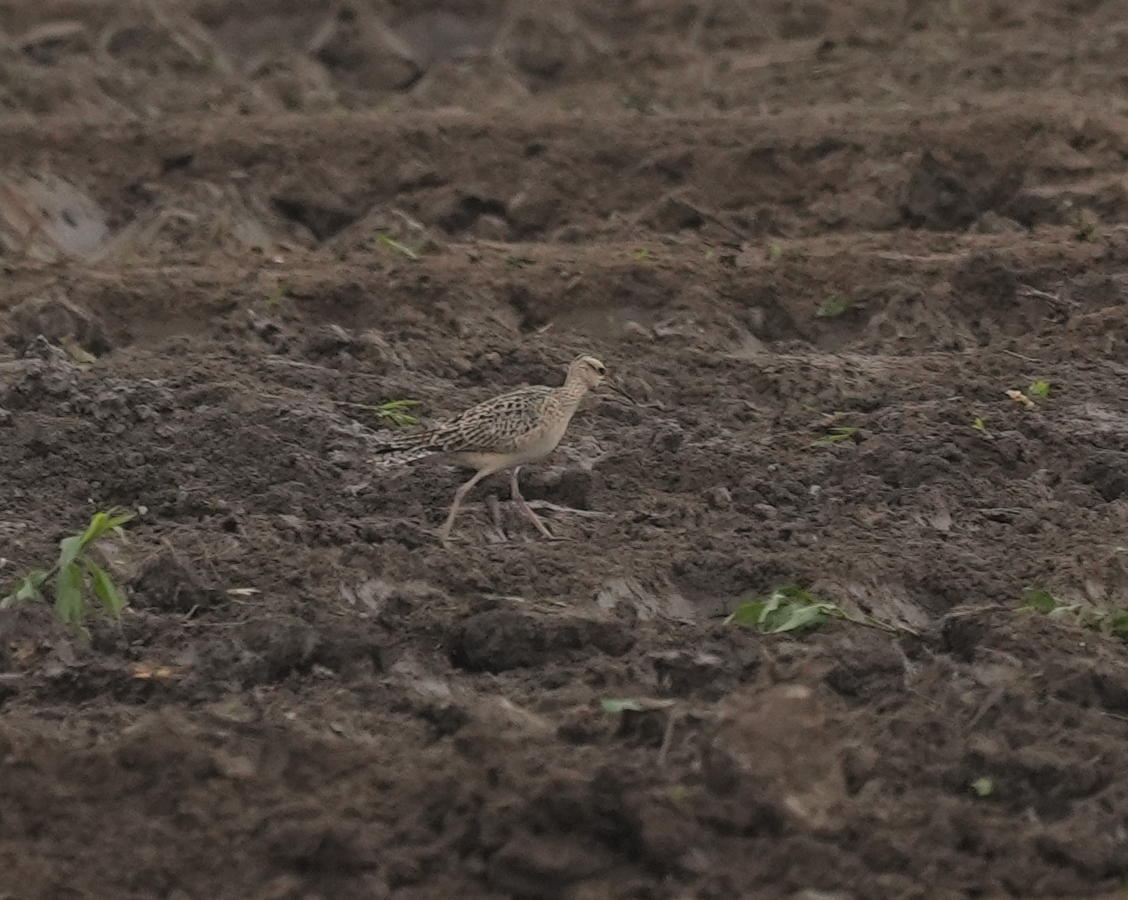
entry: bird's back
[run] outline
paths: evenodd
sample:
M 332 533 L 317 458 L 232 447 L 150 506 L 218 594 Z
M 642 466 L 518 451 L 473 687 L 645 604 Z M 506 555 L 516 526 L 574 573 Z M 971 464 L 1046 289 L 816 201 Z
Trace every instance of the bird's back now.
M 552 411 L 555 389 L 543 386 L 529 386 L 489 399 L 468 409 L 453 419 L 436 427 L 433 431 L 434 440 L 442 446 L 443 452 L 458 453 L 498 452 L 509 453 L 519 449 L 524 439 L 538 431 Z
M 457 416 L 428 429 L 393 436 L 382 441 L 377 450 L 380 455 L 379 461 L 387 465 L 403 464 L 437 454 L 464 455 L 495 454 L 503 455 L 520 454 L 540 443 L 546 427 L 554 421 L 555 389 L 544 386 L 528 386 L 488 399 L 466 410 Z

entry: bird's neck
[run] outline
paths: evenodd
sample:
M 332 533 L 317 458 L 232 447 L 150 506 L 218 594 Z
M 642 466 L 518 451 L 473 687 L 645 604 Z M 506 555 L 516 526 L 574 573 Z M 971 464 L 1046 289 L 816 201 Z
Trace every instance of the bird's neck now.
M 589 388 L 587 384 L 581 379 L 568 379 L 560 389 L 558 395 L 561 401 L 564 405 L 572 408 L 576 407 L 588 392 Z

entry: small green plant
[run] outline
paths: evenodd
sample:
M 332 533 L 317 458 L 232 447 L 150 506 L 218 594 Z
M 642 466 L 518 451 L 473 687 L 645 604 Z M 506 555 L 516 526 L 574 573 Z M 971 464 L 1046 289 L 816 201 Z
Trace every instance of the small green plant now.
M 797 586 L 786 586 L 777 589 L 769 596 L 754 599 L 740 604 L 725 620 L 725 624 L 736 624 L 751 628 L 766 634 L 776 634 L 814 629 L 832 617 L 893 633 L 902 633 L 918 634 L 916 630 L 906 625 L 884 621 L 872 616 L 854 616 L 835 604 L 819 600 L 813 593 Z
M 655 257 L 651 250 L 647 248 L 639 248 L 634 251 L 632 255 L 635 261 L 644 261 L 653 260 Z
M 1039 588 L 1031 588 L 1024 591 L 1022 610 L 1033 611 L 1045 614 L 1052 613 L 1063 607 L 1049 590 Z
M 981 417 L 976 417 L 973 421 L 971 427 L 980 432 L 985 434 L 988 432 L 986 420 Z
M 836 318 L 841 316 L 848 312 L 853 306 L 852 302 L 848 299 L 837 295 L 830 295 L 822 300 L 816 309 L 815 316 L 818 318 Z
M 1049 398 L 1051 383 L 1047 380 L 1038 380 L 1031 383 L 1027 390 L 1027 394 L 1041 400 L 1046 400 Z
M 408 400 L 397 400 L 378 405 L 356 403 L 337 401 L 337 405 L 343 406 L 364 411 L 372 415 L 384 424 L 394 427 L 410 427 L 418 424 L 418 418 L 405 411 L 422 404 L 420 401 Z
M 780 244 L 776 243 L 769 244 L 768 256 L 770 260 L 775 261 L 781 258 L 783 254 L 783 249 Z
M 335 401 L 338 406 L 361 410 L 371 414 L 384 423 L 396 427 L 410 427 L 418 424 L 418 418 L 405 411 L 421 405 L 421 401 L 404 399 L 387 402 L 379 405 L 365 404 L 343 401 Z
M 811 443 L 811 447 L 827 446 L 844 442 L 849 440 L 858 433 L 859 428 L 852 426 L 835 426 L 830 428 L 828 433 L 818 438 Z
M 776 634 L 791 631 L 808 630 L 819 626 L 836 612 L 842 612 L 832 604 L 820 602 L 812 593 L 794 586 L 786 586 L 776 590 L 769 596 L 740 604 L 725 621 L 750 627 L 767 634 Z
M 600 703 L 602 710 L 609 713 L 640 712 L 667 709 L 673 706 L 677 702 L 671 699 L 659 698 L 604 698 Z
M 1095 213 L 1088 209 L 1082 209 L 1077 213 L 1072 222 L 1075 239 L 1082 242 L 1095 242 L 1100 238 L 1099 228 L 1099 221 Z
M 392 238 L 385 234 L 380 234 L 377 238 L 379 243 L 405 256 L 409 259 L 416 261 L 420 259 L 420 253 L 415 249 Z
M 995 790 L 994 780 L 989 777 L 980 777 L 970 783 L 971 790 L 980 798 L 986 798 L 991 796 Z
M 1116 607 L 1090 607 L 1079 604 L 1063 604 L 1050 591 L 1040 588 L 1031 588 L 1024 592 L 1022 604 L 1019 609 L 1070 621 L 1077 625 L 1093 630 L 1112 637 L 1128 640 L 1128 609 Z
M 94 597 L 110 615 L 118 617 L 126 605 L 125 595 L 114 579 L 91 558 L 89 550 L 106 536 L 122 536 L 122 526 L 134 518 L 133 514 L 113 510 L 94 514 L 85 532 L 64 538 L 60 543 L 60 554 L 54 566 L 46 570 L 33 570 L 20 579 L 9 594 L 0 601 L 0 608 L 6 608 L 21 602 L 44 599 L 44 592 L 53 593 L 55 610 L 67 624 L 81 632 Z
M 407 427 L 417 425 L 419 421 L 416 417 L 404 411 L 421 405 L 421 401 L 409 400 L 397 400 L 385 403 L 374 408 L 375 415 L 379 418 L 388 422 L 397 427 Z
M 274 287 L 268 294 L 265 299 L 265 304 L 268 310 L 273 311 L 277 309 L 281 303 L 283 299 L 290 295 L 294 285 L 289 281 L 285 279 L 279 279 Z

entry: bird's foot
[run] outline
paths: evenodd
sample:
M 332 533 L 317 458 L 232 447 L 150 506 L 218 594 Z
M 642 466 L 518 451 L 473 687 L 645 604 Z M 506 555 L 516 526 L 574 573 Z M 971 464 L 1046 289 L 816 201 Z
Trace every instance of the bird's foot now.
M 536 528 L 541 535 L 546 539 L 552 541 L 560 540 L 547 526 L 540 516 L 535 512 L 524 498 L 518 495 L 514 499 L 521 511 Z
M 563 506 L 542 500 L 534 500 L 527 503 L 530 509 L 536 509 L 547 510 L 552 512 L 576 515 L 587 518 L 594 518 L 607 517 L 612 514 L 593 510 L 582 510 Z

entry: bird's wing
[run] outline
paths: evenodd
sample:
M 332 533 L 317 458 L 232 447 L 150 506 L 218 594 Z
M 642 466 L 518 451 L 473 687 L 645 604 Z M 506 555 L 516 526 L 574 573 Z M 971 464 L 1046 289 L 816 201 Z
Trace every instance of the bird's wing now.
M 522 438 L 542 427 L 545 411 L 554 389 L 543 386 L 533 386 L 516 390 L 487 400 L 468 409 L 453 419 L 436 427 L 431 434 L 431 444 L 442 447 L 442 452 L 459 453 L 477 453 L 508 452 L 520 444 Z

